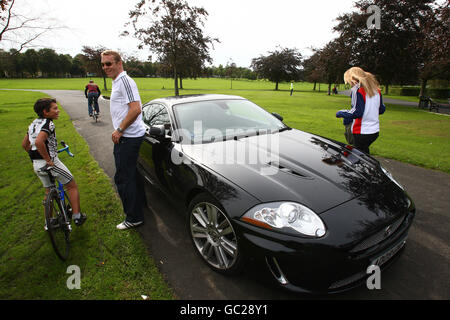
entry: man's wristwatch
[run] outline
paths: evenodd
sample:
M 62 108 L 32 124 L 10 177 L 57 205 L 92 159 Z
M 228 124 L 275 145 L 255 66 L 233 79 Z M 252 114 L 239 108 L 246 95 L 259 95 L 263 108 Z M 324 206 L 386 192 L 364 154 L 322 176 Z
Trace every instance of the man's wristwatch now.
M 116 130 L 120 133 L 123 133 L 125 131 L 120 127 L 119 126 Z

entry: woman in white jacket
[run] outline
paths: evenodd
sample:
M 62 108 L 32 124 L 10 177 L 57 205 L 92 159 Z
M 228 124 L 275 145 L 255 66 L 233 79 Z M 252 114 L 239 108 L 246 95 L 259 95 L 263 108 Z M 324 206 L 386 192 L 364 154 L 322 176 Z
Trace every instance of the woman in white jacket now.
M 341 110 L 336 113 L 336 117 L 340 118 L 344 118 L 344 124 L 351 123 L 351 131 L 353 134 L 355 147 L 363 151 L 370 155 L 369 146 L 378 138 L 380 129 L 379 120 L 379 114 L 383 114 L 385 110 L 379 85 L 375 77 L 371 74 L 358 67 L 348 69 L 344 76 L 344 81 L 352 85 L 351 110 Z

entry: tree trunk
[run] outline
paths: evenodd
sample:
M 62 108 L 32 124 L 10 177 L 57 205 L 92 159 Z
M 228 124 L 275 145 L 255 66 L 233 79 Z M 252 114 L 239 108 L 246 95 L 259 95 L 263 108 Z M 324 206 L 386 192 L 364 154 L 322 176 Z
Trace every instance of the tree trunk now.
M 104 84 L 104 90 L 107 91 L 107 83 L 106 78 L 107 77 L 103 76 Z
M 180 84 L 179 88 L 182 89 L 183 89 L 183 80 L 181 74 L 179 77 L 179 84 Z
M 314 82 L 313 92 L 314 91 L 316 90 L 316 86 L 317 82 Z
M 419 96 L 422 97 L 420 96 L 425 96 L 427 83 L 427 79 L 421 79 L 421 87 Z
M 275 91 L 278 91 L 278 81 L 276 81 L 276 84 Z
M 179 96 L 178 79 L 177 70 L 175 66 L 174 68 L 174 84 L 175 92 L 175 96 Z
M 328 95 L 331 95 L 331 88 L 332 84 L 330 82 L 328 85 Z
M 389 84 L 386 84 L 385 87 L 385 95 L 388 95 L 389 93 Z

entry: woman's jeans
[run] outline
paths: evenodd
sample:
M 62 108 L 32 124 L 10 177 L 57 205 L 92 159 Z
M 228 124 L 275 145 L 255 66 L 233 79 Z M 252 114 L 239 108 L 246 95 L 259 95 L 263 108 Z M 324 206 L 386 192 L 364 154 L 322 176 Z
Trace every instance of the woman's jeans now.
M 130 138 L 122 137 L 119 142 L 119 144 L 114 144 L 114 154 L 116 169 L 114 180 L 120 197 L 122 201 L 123 208 L 126 215 L 126 221 L 132 223 L 140 222 L 144 220 L 142 208 L 144 202 L 145 196 L 143 188 L 138 177 L 137 166 L 137 161 L 140 147 L 142 143 L 144 136 L 136 138 Z

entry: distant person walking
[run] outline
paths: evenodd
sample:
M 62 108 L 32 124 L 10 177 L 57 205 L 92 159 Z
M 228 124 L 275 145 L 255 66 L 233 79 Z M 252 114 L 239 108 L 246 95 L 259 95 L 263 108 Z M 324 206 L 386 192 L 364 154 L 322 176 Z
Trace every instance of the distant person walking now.
M 99 110 L 98 99 L 101 94 L 101 92 L 97 84 L 95 84 L 93 80 L 90 80 L 88 84 L 86 85 L 85 90 L 85 95 L 88 100 L 88 108 L 89 116 L 92 116 L 93 110 L 93 106 L 95 111 L 98 115 L 100 113 Z
M 293 95 L 294 87 L 293 81 L 291 81 L 290 88 L 290 96 L 292 96 Z
M 370 154 L 369 146 L 378 138 L 380 129 L 379 120 L 379 115 L 384 113 L 386 109 L 383 103 L 382 96 L 378 81 L 372 74 L 358 67 L 353 67 L 346 71 L 344 75 L 344 81 L 352 86 L 351 93 L 351 103 L 352 109 L 348 110 L 341 110 L 336 113 L 336 117 L 340 118 L 344 118 L 344 124 L 351 128 L 354 140 L 354 146 L 364 152 Z
M 112 86 L 110 102 L 110 108 L 113 126 L 115 129 L 112 134 L 112 140 L 114 144 L 114 154 L 116 170 L 114 178 L 115 183 L 122 202 L 124 211 L 126 215 L 125 221 L 117 225 L 117 229 L 122 230 L 136 227 L 144 223 L 142 207 L 145 197 L 142 186 L 138 186 L 139 181 L 137 170 L 137 161 L 139 150 L 145 134 L 145 126 L 142 119 L 142 109 L 140 97 L 137 86 L 134 80 L 127 75 L 123 68 L 123 63 L 120 54 L 114 51 L 108 50 L 101 53 L 101 65 L 106 75 L 112 79 Z

